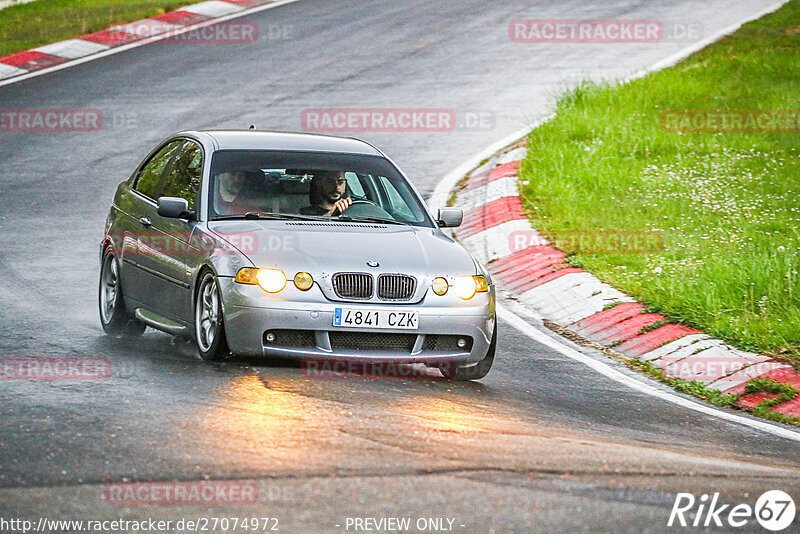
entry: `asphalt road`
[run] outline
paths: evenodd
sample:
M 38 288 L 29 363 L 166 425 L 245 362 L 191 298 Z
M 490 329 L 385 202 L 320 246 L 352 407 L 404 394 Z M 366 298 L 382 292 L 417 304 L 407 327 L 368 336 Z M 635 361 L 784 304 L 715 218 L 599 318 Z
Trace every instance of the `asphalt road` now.
M 353 132 L 385 150 L 428 195 L 445 173 L 481 149 L 545 114 L 560 91 L 584 79 L 616 79 L 637 71 L 771 4 L 763 1 L 689 2 L 434 2 L 302 1 L 246 16 L 261 27 L 262 39 L 249 45 L 153 44 L 1 88 L 0 108 L 93 108 L 103 112 L 105 127 L 98 133 L 0 133 L 0 356 L 101 356 L 111 358 L 113 375 L 101 381 L 3 381 L 0 385 L 0 518 L 100 519 L 105 518 L 277 517 L 282 532 L 353 532 L 347 517 L 451 518 L 453 532 L 664 532 L 677 492 L 720 494 L 722 502 L 752 504 L 763 491 L 776 488 L 800 497 L 800 443 L 691 411 L 633 391 L 527 338 L 502 320 L 495 369 L 481 382 L 457 384 L 436 380 L 312 380 L 293 365 L 270 367 L 259 361 L 238 359 L 213 365 L 198 360 L 191 345 L 151 330 L 136 344 L 104 337 L 97 318 L 98 244 L 112 191 L 155 143 L 181 129 L 257 126 L 261 129 L 300 130 L 302 109 L 350 107 L 448 108 L 462 119 L 482 113 L 492 120 L 478 128 L 460 127 L 449 133 Z M 667 28 L 692 27 L 693 39 L 672 38 L 649 44 L 526 44 L 509 42 L 508 22 L 523 19 L 660 19 Z M 114 482 L 251 480 L 259 484 L 258 504 L 238 506 L 122 506 L 103 502 L 103 485 Z M 742 531 L 763 531 L 753 520 Z

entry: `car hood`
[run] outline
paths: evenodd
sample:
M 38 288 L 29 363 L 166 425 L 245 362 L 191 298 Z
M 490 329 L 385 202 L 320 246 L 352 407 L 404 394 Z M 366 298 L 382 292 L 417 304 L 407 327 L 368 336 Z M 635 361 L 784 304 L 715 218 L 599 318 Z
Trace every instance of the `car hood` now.
M 407 226 L 365 223 L 286 221 L 215 221 L 208 224 L 209 229 L 234 245 L 258 267 L 282 269 L 289 276 L 304 270 L 315 276 L 324 276 L 340 272 L 404 273 L 426 278 L 444 275 L 476 274 L 473 258 L 458 244 L 437 229 Z M 370 267 L 367 262 L 378 262 L 378 267 Z

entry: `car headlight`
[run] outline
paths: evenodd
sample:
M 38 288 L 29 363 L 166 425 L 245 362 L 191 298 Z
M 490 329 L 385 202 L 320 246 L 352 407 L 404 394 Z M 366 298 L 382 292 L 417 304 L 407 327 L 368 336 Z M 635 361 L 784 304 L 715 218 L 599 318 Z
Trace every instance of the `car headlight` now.
M 258 285 L 265 291 L 271 293 L 277 293 L 284 289 L 287 280 L 284 272 L 278 269 L 252 268 L 247 267 L 239 270 L 236 275 L 235 280 L 236 282 L 245 284 Z
M 294 284 L 298 289 L 302 291 L 306 291 L 312 287 L 313 283 L 313 277 L 308 273 L 304 272 L 300 272 L 295 275 L 294 280 Z
M 488 284 L 484 276 L 480 275 L 474 276 L 456 276 L 454 285 L 457 296 L 464 300 L 469 300 L 478 292 L 488 292 Z
M 440 296 L 446 294 L 448 290 L 449 286 L 448 281 L 443 277 L 437 277 L 432 280 L 432 288 L 435 293 Z
M 284 289 L 287 280 L 284 272 L 276 269 L 259 269 L 257 276 L 258 284 L 262 289 L 270 293 L 277 293 Z

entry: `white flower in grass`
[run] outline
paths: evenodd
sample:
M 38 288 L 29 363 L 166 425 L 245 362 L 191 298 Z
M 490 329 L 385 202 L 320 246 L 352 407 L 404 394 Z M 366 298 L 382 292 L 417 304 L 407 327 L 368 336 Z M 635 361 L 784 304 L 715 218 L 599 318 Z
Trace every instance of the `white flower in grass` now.
M 768 297 L 765 295 L 759 299 L 758 304 L 759 310 L 761 314 L 765 314 L 767 311 L 767 307 Z
M 660 267 L 656 267 L 653 269 L 653 273 L 658 274 L 660 274 L 662 272 L 662 268 Z

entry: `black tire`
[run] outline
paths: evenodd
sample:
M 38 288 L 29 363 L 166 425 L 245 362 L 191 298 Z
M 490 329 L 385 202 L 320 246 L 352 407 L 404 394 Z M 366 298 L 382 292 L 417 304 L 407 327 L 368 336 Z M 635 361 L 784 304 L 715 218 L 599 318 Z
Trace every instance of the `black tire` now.
M 221 304 L 221 294 L 219 290 L 219 286 L 213 273 L 207 270 L 201 276 L 195 297 L 194 310 L 194 324 L 195 340 L 201 359 L 208 361 L 220 360 L 230 354 L 227 342 L 224 326 L 224 316 Z
M 489 372 L 492 366 L 496 351 L 497 339 L 497 320 L 495 319 L 492 341 L 485 357 L 476 364 L 469 367 L 456 367 L 451 364 L 440 366 L 440 370 L 445 378 L 450 380 L 461 381 L 479 380 L 485 377 Z
M 112 251 L 106 250 L 101 265 L 98 294 L 99 313 L 102 327 L 106 334 L 117 337 L 132 337 L 141 335 L 147 326 L 134 318 L 125 308 L 119 273 L 119 265 Z

